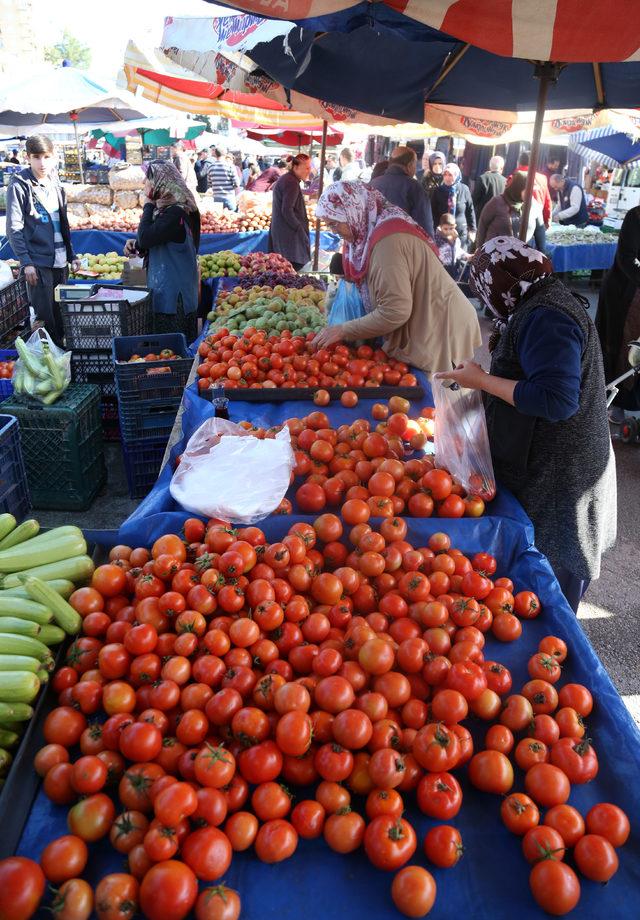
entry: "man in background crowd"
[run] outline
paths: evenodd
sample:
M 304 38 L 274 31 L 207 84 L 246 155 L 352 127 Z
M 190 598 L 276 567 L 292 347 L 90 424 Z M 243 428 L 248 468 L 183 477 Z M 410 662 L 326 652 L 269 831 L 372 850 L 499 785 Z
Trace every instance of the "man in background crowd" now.
M 172 161 L 185 182 L 190 191 L 195 194 L 197 188 L 198 182 L 194 167 L 187 153 L 183 142 L 179 140 L 175 144 L 171 145 L 170 152 Z
M 256 179 L 246 185 L 247 191 L 256 192 L 269 192 L 281 176 L 286 170 L 286 162 L 279 157 L 272 166 L 268 161 L 264 170 Z
M 588 213 L 584 189 L 577 183 L 559 174 L 554 174 L 550 180 L 551 187 L 557 194 L 558 198 L 553 213 L 553 219 L 563 225 L 572 225 L 578 227 L 585 227 L 588 222 Z
M 542 207 L 542 212 L 544 227 L 548 228 L 551 220 L 552 204 L 549 188 L 546 176 L 542 173 L 536 171 L 534 182 L 533 195 Z M 529 153 L 524 152 L 519 155 L 517 172 L 528 173 L 530 160 Z
M 207 149 L 203 149 L 198 152 L 198 157 L 194 165 L 194 169 L 197 181 L 197 191 L 202 194 L 206 192 L 208 187 L 207 178 L 207 165 L 209 161 L 209 154 Z
M 502 173 L 504 168 L 504 159 L 500 156 L 492 156 L 489 162 L 489 170 L 479 176 L 475 183 L 473 193 L 473 202 L 477 220 L 479 220 L 481 212 L 484 207 L 492 198 L 502 194 L 505 188 L 506 180 Z
M 207 164 L 207 176 L 208 188 L 212 190 L 214 201 L 222 203 L 224 208 L 233 211 L 237 210 L 236 190 L 241 186 L 236 167 L 227 161 L 226 153 L 222 148 L 212 147 L 213 157 Z
M 11 157 L 9 157 L 7 162 L 17 165 L 20 165 L 20 161 L 18 157 L 18 148 L 13 148 Z
M 415 178 L 417 166 L 417 156 L 414 149 L 404 146 L 397 146 L 391 155 L 386 171 L 370 182 L 371 187 L 375 188 L 390 202 L 406 211 L 431 238 L 434 234 L 433 217 L 429 201 L 424 191 Z
M 339 166 L 334 170 L 333 181 L 357 181 L 360 177 L 361 169 L 354 160 L 354 156 L 353 152 L 350 148 L 346 147 L 341 150 L 339 157 Z

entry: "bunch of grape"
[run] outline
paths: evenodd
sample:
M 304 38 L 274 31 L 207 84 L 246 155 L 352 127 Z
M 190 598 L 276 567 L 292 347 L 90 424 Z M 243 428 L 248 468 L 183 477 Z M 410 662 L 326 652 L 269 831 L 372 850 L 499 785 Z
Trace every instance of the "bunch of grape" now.
M 326 283 L 320 278 L 308 275 L 301 275 L 294 273 L 272 272 L 265 272 L 258 275 L 248 276 L 240 276 L 237 281 L 237 286 L 244 288 L 267 286 L 273 288 L 279 285 L 289 288 L 303 288 L 307 286 L 311 286 L 317 290 L 326 290 Z

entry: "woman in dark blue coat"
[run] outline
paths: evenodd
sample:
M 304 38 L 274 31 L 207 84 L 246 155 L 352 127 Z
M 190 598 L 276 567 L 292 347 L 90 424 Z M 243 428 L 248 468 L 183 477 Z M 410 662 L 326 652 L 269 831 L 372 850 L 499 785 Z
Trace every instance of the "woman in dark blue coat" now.
M 311 166 L 310 158 L 304 153 L 288 159 L 288 171 L 273 185 L 272 215 L 268 247 L 269 251 L 281 254 L 290 261 L 296 270 L 300 270 L 311 258 L 308 218 L 300 183 L 309 177 Z

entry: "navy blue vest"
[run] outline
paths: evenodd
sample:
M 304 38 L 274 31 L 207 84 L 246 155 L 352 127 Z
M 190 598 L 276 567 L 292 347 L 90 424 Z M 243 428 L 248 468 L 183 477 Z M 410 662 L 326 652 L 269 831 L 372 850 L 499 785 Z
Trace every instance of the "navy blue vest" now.
M 579 187 L 581 192 L 581 203 L 579 211 L 574 215 L 567 219 L 560 220 L 559 223 L 563 225 L 574 225 L 580 227 L 585 226 L 588 221 L 588 214 L 584 192 L 582 188 L 576 183 L 566 178 L 562 191 L 559 191 L 560 209 L 563 210 L 571 206 L 570 196 L 574 187 Z

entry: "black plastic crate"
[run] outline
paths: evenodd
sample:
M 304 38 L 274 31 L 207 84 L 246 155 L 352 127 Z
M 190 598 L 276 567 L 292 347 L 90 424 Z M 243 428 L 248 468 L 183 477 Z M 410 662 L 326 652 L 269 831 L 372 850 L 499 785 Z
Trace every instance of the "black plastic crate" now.
M 0 378 L 0 400 L 6 399 L 13 394 L 13 381 L 9 378 Z M 0 361 L 8 361 L 17 359 L 17 351 L 10 349 L 0 349 Z
M 119 413 L 120 427 L 123 440 L 128 441 L 144 438 L 157 439 L 168 438 L 173 427 L 181 401 L 180 397 L 174 397 L 170 399 L 140 400 L 126 403 L 119 399 Z
M 17 419 L 9 415 L 0 415 L 0 513 L 10 513 L 20 521 L 25 517 L 30 508 L 30 500 L 25 467 L 21 447 L 19 425 Z
M 33 402 L 25 403 L 14 397 L 0 404 L 0 411 L 19 419 L 20 437 L 31 499 L 34 507 L 62 510 L 82 510 L 89 506 L 106 479 L 100 409 L 100 390 L 93 385 L 71 384 L 58 401 L 51 406 L 42 406 Z
M 189 352 L 187 341 L 184 334 L 160 334 L 152 336 L 141 336 L 123 337 L 114 339 L 112 351 L 118 397 L 121 402 L 154 399 L 181 398 L 189 377 L 194 358 Z M 159 354 L 164 349 L 169 349 L 180 356 L 179 358 L 127 363 L 132 356 L 137 355 L 144 357 L 150 354 Z
M 146 293 L 140 300 L 131 301 L 114 295 L 114 299 L 94 300 L 85 299 L 64 301 L 60 302 L 67 349 L 100 351 L 111 349 L 113 338 L 123 336 L 138 336 L 147 334 L 152 328 L 153 321 L 150 290 L 133 287 L 124 289 L 119 285 L 96 284 L 91 290 L 92 296 L 100 289 L 113 287 L 114 291 L 122 292 L 128 290 Z
M 114 376 L 114 369 L 111 351 L 73 351 L 71 357 L 71 375 L 74 383 L 89 384 L 97 386 L 100 390 L 102 397 L 116 398 L 116 386 Z
M 117 441 L 121 440 L 121 435 L 117 397 L 103 396 L 100 404 L 103 436 L 105 441 Z
M 19 327 L 27 322 L 29 318 L 29 300 L 27 289 L 26 279 L 22 275 L 0 291 L 0 341 L 10 338 L 11 334 Z
M 123 441 L 123 453 L 125 469 L 131 498 L 144 498 L 151 490 L 159 474 L 169 437 L 156 439 L 145 439 L 130 441 Z

